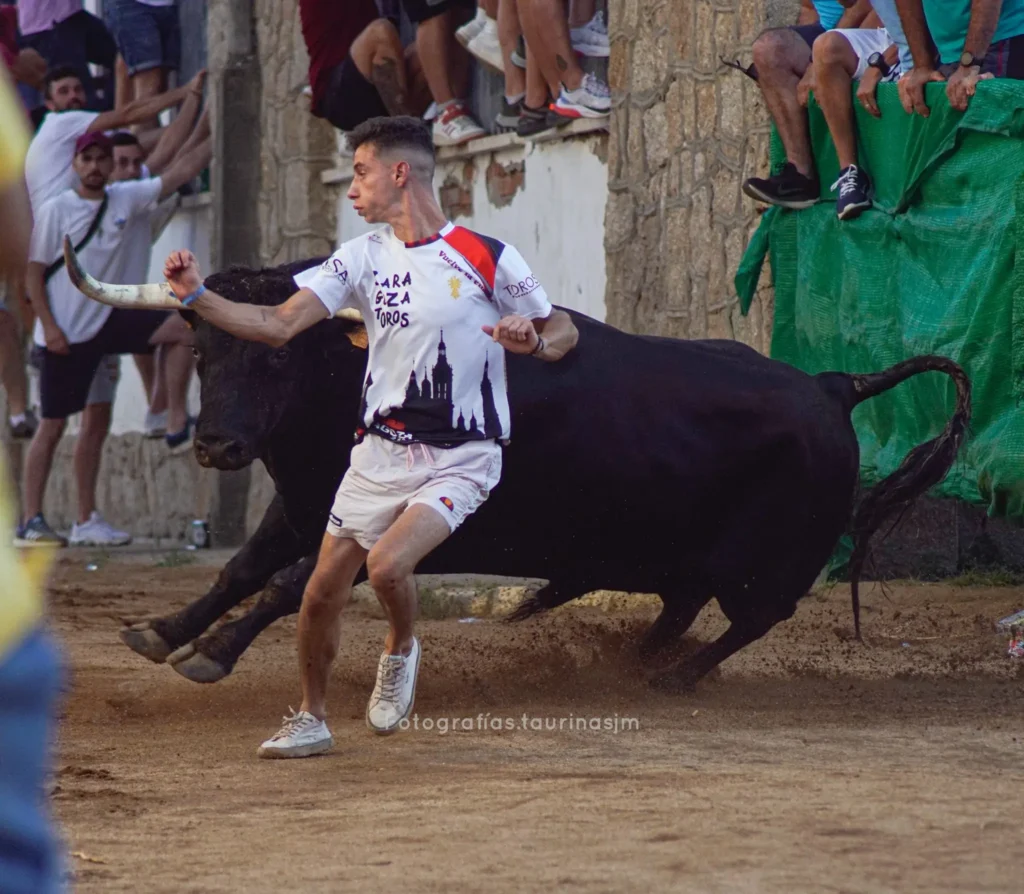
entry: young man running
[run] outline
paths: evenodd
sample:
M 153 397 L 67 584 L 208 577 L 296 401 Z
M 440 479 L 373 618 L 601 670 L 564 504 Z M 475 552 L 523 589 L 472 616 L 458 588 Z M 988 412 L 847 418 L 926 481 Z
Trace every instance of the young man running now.
M 298 650 L 303 693 L 301 708 L 259 750 L 260 757 L 303 757 L 327 750 L 334 744 L 326 722 L 326 682 L 341 639 L 340 615 L 351 594 L 352 582 L 363 564 L 391 623 L 365 718 L 370 729 L 379 734 L 393 733 L 412 710 L 421 648 L 412 630 L 416 609 L 415 567 L 485 501 L 501 477 L 501 445 L 510 435 L 504 350 L 556 362 L 575 346 L 578 334 L 568 314 L 552 309 L 542 288 L 515 248 L 448 223 L 433 194 L 434 152 L 430 131 L 417 118 L 372 118 L 351 132 L 354 177 L 348 195 L 363 220 L 388 225 L 343 244 L 322 266 L 297 277 L 300 289 L 279 307 L 267 308 L 231 302 L 205 289 L 195 258 L 188 252 L 174 252 L 168 259 L 164 273 L 177 298 L 213 324 L 241 338 L 279 345 L 346 306 L 359 310 L 367 326 L 369 353 L 361 413 L 349 468 L 339 488 L 315 569 L 304 592 L 298 627 Z

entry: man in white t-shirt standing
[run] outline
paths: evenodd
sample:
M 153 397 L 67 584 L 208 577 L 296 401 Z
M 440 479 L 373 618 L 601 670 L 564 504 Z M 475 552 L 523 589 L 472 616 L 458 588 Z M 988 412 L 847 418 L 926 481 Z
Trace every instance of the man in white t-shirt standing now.
M 76 143 L 73 166 L 80 183 L 43 205 L 34 221 L 26 283 L 36 317 L 34 342 L 43 349 L 40 368 L 41 421 L 26 457 L 23 493 L 24 519 L 15 542 L 21 545 L 64 544 L 66 540 L 51 529 L 42 514 L 42 502 L 53 457 L 68 417 L 84 409 L 90 384 L 104 355 L 146 353 L 159 344 L 168 345 L 169 415 L 172 424 L 186 425 L 182 381 L 191 373 L 191 333 L 183 319 L 175 313 L 119 311 L 91 302 L 74 287 L 63 264 L 63 241 L 66 233 L 88 263 L 110 282 L 122 282 L 126 259 L 126 228 L 133 217 L 150 209 L 197 174 L 206 161 L 197 151 L 174 162 L 162 177 L 107 185 L 113 164 L 111 139 L 99 132 L 84 133 Z M 80 516 L 71 536 L 77 543 L 90 541 L 81 531 L 95 521 L 95 473 L 85 475 L 76 450 L 76 476 Z
M 554 310 L 537 280 L 515 248 L 448 223 L 433 194 L 434 151 L 430 132 L 418 118 L 371 118 L 350 133 L 354 175 L 348 195 L 364 220 L 388 225 L 344 244 L 323 265 L 296 277 L 300 290 L 276 308 L 233 303 L 205 289 L 195 258 L 188 252 L 171 253 L 164 272 L 177 298 L 211 323 L 239 337 L 278 346 L 344 307 L 357 308 L 366 323 L 369 351 L 362 406 L 349 468 L 337 493 L 316 566 L 305 590 L 298 627 L 298 646 L 303 695 L 301 707 L 259 750 L 260 757 L 302 757 L 328 750 L 334 743 L 325 722 L 327 680 L 340 640 L 340 612 L 350 597 L 353 580 L 363 564 L 391 623 L 365 719 L 371 730 L 382 735 L 395 731 L 412 710 L 421 648 L 412 630 L 417 607 L 414 568 L 486 500 L 500 478 L 503 443 L 510 435 L 510 414 L 506 391 L 505 350 L 556 362 L 574 347 L 578 334 L 567 312 Z

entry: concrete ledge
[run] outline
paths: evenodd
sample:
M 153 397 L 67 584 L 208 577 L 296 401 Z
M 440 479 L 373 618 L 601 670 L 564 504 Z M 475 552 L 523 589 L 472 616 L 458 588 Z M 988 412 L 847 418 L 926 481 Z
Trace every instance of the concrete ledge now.
M 522 138 L 513 133 L 489 135 L 458 146 L 439 148 L 436 155 L 438 165 L 518 147 L 525 151 L 530 144 L 547 142 L 598 133 L 608 133 L 609 119 L 593 119 L 579 118 L 561 127 L 549 129 L 529 138 Z M 327 185 L 349 182 L 352 178 L 351 157 L 339 155 L 338 166 L 321 173 L 321 182 Z

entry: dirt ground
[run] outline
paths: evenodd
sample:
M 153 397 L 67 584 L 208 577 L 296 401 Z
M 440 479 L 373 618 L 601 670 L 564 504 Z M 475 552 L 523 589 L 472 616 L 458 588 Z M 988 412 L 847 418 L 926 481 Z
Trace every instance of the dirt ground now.
M 363 720 L 385 625 L 367 605 L 350 609 L 331 699 L 335 750 L 323 757 L 297 761 L 257 761 L 256 748 L 297 700 L 293 617 L 268 629 L 225 681 L 201 687 L 137 656 L 117 640 L 120 624 L 180 606 L 203 592 L 218 570 L 209 564 L 158 567 L 154 556 L 107 562 L 87 571 L 84 556 L 68 553 L 52 584 L 54 627 L 66 647 L 71 687 L 62 716 L 54 806 L 66 836 L 78 892 L 540 891 L 821 892 L 1022 891 L 1024 842 L 1024 661 L 1006 656 L 1008 637 L 994 634 L 992 622 L 1024 606 L 1021 588 L 907 584 L 866 588 L 864 615 L 866 644 L 852 643 L 848 589 L 840 587 L 805 598 L 794 618 L 739 655 L 691 695 L 666 695 L 643 686 L 633 654 L 640 634 L 654 616 L 649 602 L 617 613 L 576 606 L 514 627 L 491 620 L 422 622 L 424 653 L 416 709 L 418 727 L 383 740 L 368 733 Z M 694 630 L 703 639 L 721 627 L 724 619 L 710 606 Z M 600 730 L 566 728 L 570 721 L 599 722 Z

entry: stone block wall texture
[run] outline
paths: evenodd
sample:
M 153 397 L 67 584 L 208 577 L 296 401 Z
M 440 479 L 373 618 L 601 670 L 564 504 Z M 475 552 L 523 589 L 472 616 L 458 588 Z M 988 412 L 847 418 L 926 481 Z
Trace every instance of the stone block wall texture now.
M 770 123 L 756 83 L 722 64 L 719 57 L 749 63 L 752 43 L 765 27 L 794 23 L 800 0 L 609 0 L 610 61 L 608 78 L 614 95 L 608 158 L 609 194 L 605 223 L 607 281 L 606 302 L 609 322 L 627 330 L 677 337 L 738 339 L 765 353 L 769 352 L 774 298 L 766 276 L 748 317 L 742 318 L 732 281 L 740 259 L 759 218 L 754 203 L 740 191 L 744 178 L 767 173 Z

